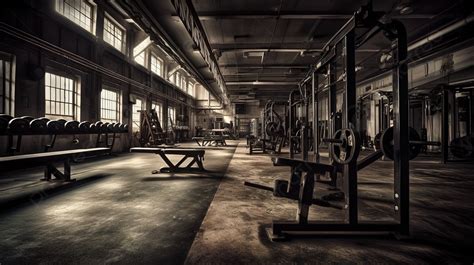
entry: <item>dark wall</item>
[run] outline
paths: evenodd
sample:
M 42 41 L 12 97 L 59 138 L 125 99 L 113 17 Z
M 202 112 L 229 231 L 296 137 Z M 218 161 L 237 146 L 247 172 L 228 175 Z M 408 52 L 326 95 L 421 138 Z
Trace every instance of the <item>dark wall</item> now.
M 29 115 L 35 117 L 41 117 L 45 115 L 44 90 L 44 77 L 32 78 L 31 73 L 35 68 L 41 68 L 47 71 L 57 71 L 80 77 L 81 87 L 81 120 L 97 121 L 100 117 L 99 109 L 100 92 L 103 85 L 108 85 L 120 90 L 122 95 L 122 122 L 131 125 L 131 111 L 132 105 L 129 101 L 130 92 L 141 97 L 147 99 L 147 106 L 151 105 L 151 100 L 156 100 L 162 102 L 164 111 L 170 105 L 177 107 L 193 104 L 193 99 L 180 91 L 163 79 L 152 74 L 145 68 L 135 63 L 131 57 L 132 45 L 136 45 L 143 37 L 144 33 L 131 24 L 127 23 L 115 9 L 108 5 L 106 1 L 97 0 L 97 27 L 95 36 L 61 15 L 54 10 L 54 1 L 42 0 L 32 1 L 15 1 L 15 3 L 3 4 L 0 13 L 0 52 L 11 54 L 15 56 L 16 64 L 15 88 L 16 92 L 15 116 Z M 127 50 L 123 53 L 110 46 L 102 40 L 102 28 L 104 11 L 111 15 L 127 29 Z M 43 149 L 42 145 L 48 141 L 49 137 L 45 136 L 26 136 L 20 153 L 38 152 Z M 129 133 L 118 138 L 114 150 L 123 151 L 129 148 L 133 135 Z M 59 137 L 55 149 L 62 149 L 73 148 L 70 136 Z M 79 145 L 83 147 L 95 145 L 95 136 L 83 136 Z M 110 71 L 124 78 L 119 78 L 97 71 L 97 66 L 104 67 L 105 71 Z M 2 147 L 6 146 L 6 137 L 0 135 L 0 143 Z M 80 57 L 79 59 L 70 57 L 67 52 L 71 52 Z M 4 154 L 6 148 L 1 148 L 0 153 Z M 139 83 L 130 82 L 129 78 Z M 163 115 L 166 121 L 166 111 Z

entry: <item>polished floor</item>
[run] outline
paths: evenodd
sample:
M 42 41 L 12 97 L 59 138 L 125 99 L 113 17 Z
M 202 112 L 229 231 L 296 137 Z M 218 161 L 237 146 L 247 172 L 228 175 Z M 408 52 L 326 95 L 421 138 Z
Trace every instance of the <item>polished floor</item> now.
M 235 145 L 218 149 L 210 148 L 206 149 L 204 165 L 210 172 L 206 174 L 181 174 L 177 175 L 163 174 L 152 175 L 151 171 L 164 165 L 159 156 L 152 154 L 123 154 L 110 158 L 103 158 L 98 161 L 81 163 L 72 167 L 73 177 L 78 179 L 77 183 L 61 187 L 60 191 L 38 181 L 42 169 L 24 172 L 15 177 L 10 174 L 2 178 L 0 187 L 4 199 L 10 198 L 20 190 L 32 193 L 21 206 L 8 208 L 0 214 L 0 265 L 13 264 L 182 264 L 204 217 L 235 150 Z
M 229 147 L 207 148 L 204 164 L 209 171 L 205 174 L 151 174 L 150 172 L 164 165 L 158 155 L 129 153 L 84 162 L 74 165 L 72 171 L 78 181 L 72 184 L 46 183 L 38 181 L 42 169 L 6 173 L 0 179 L 0 206 L 0 264 L 246 264 L 471 264 L 474 260 L 474 164 L 441 164 L 428 157 L 421 157 L 411 163 L 411 238 L 399 240 L 389 237 L 339 237 L 295 238 L 287 242 L 271 242 L 265 231 L 274 219 L 295 219 L 296 201 L 273 197 L 271 193 L 244 186 L 243 181 L 251 181 L 270 186 L 275 178 L 288 178 L 290 169 L 273 166 L 269 155 L 249 155 L 244 141 L 230 141 Z M 364 220 L 391 220 L 393 199 L 392 162 L 379 161 L 359 173 L 359 188 L 361 209 L 360 218 Z M 343 218 L 342 211 L 330 208 L 312 207 L 310 218 L 332 220 Z M 331 193 L 326 187 L 318 185 L 316 195 Z M 192 143 L 183 146 L 197 146 Z
M 186 264 L 363 264 L 473 264 L 474 258 L 474 164 L 453 164 L 444 165 L 429 157 L 419 157 L 411 163 L 410 193 L 411 197 L 411 238 L 399 240 L 387 236 L 363 237 L 359 236 L 317 237 L 310 238 L 304 237 L 294 238 L 287 242 L 271 242 L 265 230 L 270 227 L 272 220 L 294 220 L 296 216 L 297 203 L 291 200 L 273 197 L 271 192 L 256 189 L 242 185 L 245 180 L 273 187 L 273 179 L 289 179 L 289 168 L 274 167 L 268 155 L 249 155 L 243 142 L 237 149 L 226 173 L 227 178 L 223 179 L 186 260 Z M 393 161 L 378 161 L 359 172 L 359 190 L 360 220 L 393 220 Z M 341 210 L 313 206 L 309 215 L 311 220 L 341 220 L 344 216 Z M 332 192 L 326 187 L 317 183 L 316 196 Z

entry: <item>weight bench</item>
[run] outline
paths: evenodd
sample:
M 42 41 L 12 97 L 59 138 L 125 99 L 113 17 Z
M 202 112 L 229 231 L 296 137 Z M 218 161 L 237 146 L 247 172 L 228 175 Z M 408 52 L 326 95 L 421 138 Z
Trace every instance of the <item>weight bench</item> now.
M 162 159 L 168 166 L 160 169 L 161 174 L 162 173 L 187 172 L 200 171 L 205 171 L 203 164 L 205 150 L 197 149 L 189 149 L 167 148 L 152 148 L 136 147 L 130 149 L 130 152 L 143 153 L 152 153 L 160 155 Z M 171 162 L 167 155 L 181 155 L 183 156 L 179 162 L 175 164 Z M 188 158 L 192 158 L 190 162 L 185 166 L 181 166 Z M 195 163 L 199 167 L 192 167 Z
M 208 146 L 212 144 L 212 142 L 216 142 L 216 146 L 222 145 L 220 146 L 225 146 L 227 145 L 224 137 L 222 136 L 209 136 L 205 137 L 195 137 L 191 138 L 199 145 L 197 146 Z
M 0 157 L 0 171 L 4 172 L 17 169 L 28 168 L 38 166 L 45 166 L 44 177 L 42 180 L 51 181 L 54 174 L 55 180 L 68 181 L 66 182 L 75 181 L 75 179 L 71 179 L 71 174 L 70 161 L 80 155 L 98 155 L 112 152 L 110 148 L 100 147 L 102 148 L 79 149 L 60 151 L 49 152 L 30 154 Z M 62 162 L 64 165 L 64 171 L 60 172 L 54 165 L 54 163 Z

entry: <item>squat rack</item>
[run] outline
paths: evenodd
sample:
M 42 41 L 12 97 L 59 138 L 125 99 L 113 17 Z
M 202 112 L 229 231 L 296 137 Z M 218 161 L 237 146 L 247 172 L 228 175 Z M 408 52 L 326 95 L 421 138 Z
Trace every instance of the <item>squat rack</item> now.
M 409 144 L 408 103 L 407 54 L 407 40 L 405 28 L 401 22 L 394 20 L 386 23 L 380 21 L 384 13 L 374 12 L 370 3 L 362 7 L 354 15 L 329 41 L 324 47 L 322 57 L 311 69 L 300 85 L 300 89 L 312 78 L 311 89 L 313 116 L 313 141 L 314 152 L 317 152 L 318 142 L 317 118 L 316 113 L 318 101 L 315 96 L 318 91 L 318 79 L 320 75 L 327 75 L 329 80 L 328 94 L 329 114 L 334 117 L 336 110 L 337 83 L 342 81 L 344 85 L 343 110 L 343 127 L 352 129 L 357 132 L 358 127 L 356 88 L 355 51 L 376 34 L 382 32 L 392 42 L 394 63 L 392 70 L 394 127 L 394 212 L 396 213 L 395 222 L 359 222 L 358 207 L 357 158 L 343 166 L 343 189 L 345 196 L 345 222 L 310 221 L 300 222 L 291 221 L 279 222 L 273 222 L 272 230 L 274 235 L 280 235 L 285 232 L 297 231 L 318 232 L 392 232 L 402 235 L 409 235 L 409 169 L 408 152 Z M 342 50 L 343 66 L 343 73 L 337 78 L 336 67 L 337 54 Z M 329 123 L 329 134 L 333 135 L 335 131 L 334 122 Z M 356 29 L 363 29 L 366 31 L 360 36 L 356 36 Z

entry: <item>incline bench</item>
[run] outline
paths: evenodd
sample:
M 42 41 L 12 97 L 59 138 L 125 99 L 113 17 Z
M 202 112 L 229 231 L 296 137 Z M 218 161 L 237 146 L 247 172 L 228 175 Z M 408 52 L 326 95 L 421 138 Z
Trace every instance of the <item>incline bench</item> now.
M 189 149 L 167 148 L 152 148 L 136 147 L 130 149 L 130 152 L 145 153 L 151 153 L 158 154 L 168 166 L 160 169 L 161 173 L 183 172 L 198 171 L 205 171 L 204 167 L 202 162 L 204 159 L 205 150 L 199 149 Z M 182 155 L 183 157 L 178 163 L 174 164 L 170 161 L 167 155 Z M 182 167 L 180 166 L 189 158 L 193 158 L 186 166 Z M 198 167 L 191 167 L 196 163 Z
M 42 180 L 51 180 L 53 174 L 56 180 L 69 181 L 74 181 L 71 177 L 70 161 L 79 155 L 98 155 L 112 152 L 110 148 L 101 147 L 101 148 L 78 149 L 59 151 L 49 152 L 30 154 L 0 157 L 0 172 L 4 172 L 17 169 L 28 168 L 38 166 L 45 166 L 44 177 Z M 64 164 L 64 173 L 60 172 L 52 163 L 63 162 Z

